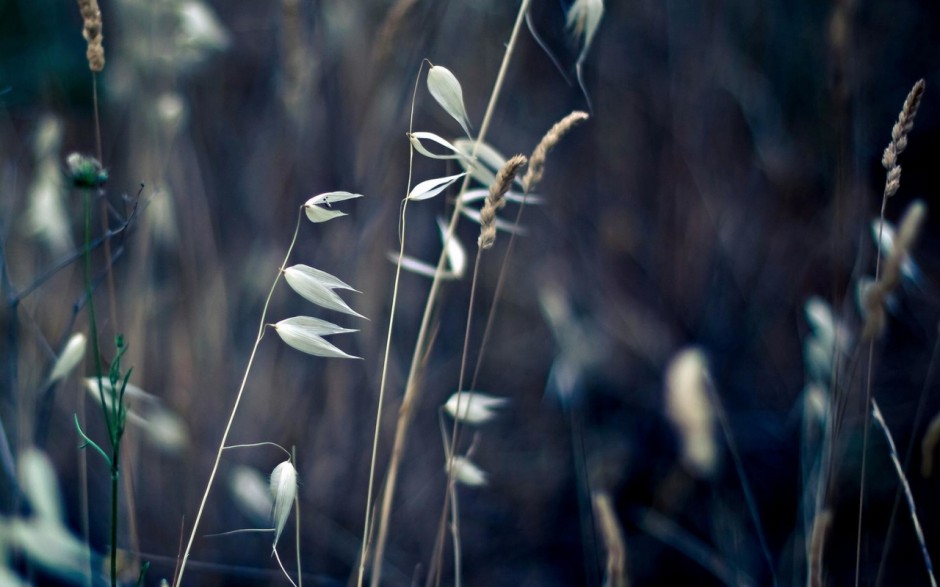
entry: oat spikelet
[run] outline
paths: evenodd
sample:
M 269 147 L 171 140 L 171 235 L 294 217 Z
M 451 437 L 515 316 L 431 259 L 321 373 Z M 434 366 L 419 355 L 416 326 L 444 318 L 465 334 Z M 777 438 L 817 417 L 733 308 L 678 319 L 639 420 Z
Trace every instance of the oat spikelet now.
M 592 495 L 593 506 L 607 553 L 605 587 L 628 587 L 626 551 L 621 524 L 617 518 L 611 499 L 608 493 L 604 491 L 595 491 Z
M 810 545 L 809 564 L 809 585 L 812 587 L 821 587 L 824 585 L 823 578 L 823 560 L 825 543 L 832 523 L 832 513 L 829 509 L 819 512 L 814 520 L 813 525 Z
M 925 83 L 922 78 L 915 84 L 905 100 L 897 121 L 892 129 L 892 140 L 884 151 L 882 163 L 887 172 L 884 194 L 884 198 L 890 198 L 898 191 L 900 183 L 901 168 L 897 161 L 899 156 L 907 146 L 907 137 L 913 126 L 914 119 L 917 113 L 925 88 Z
M 574 111 L 555 124 L 541 140 L 531 155 L 529 167 L 523 179 L 523 186 L 526 193 L 532 193 L 536 185 L 543 178 L 545 161 L 548 153 L 560 140 L 567 132 L 577 124 L 589 118 L 588 113 L 581 111 Z
M 902 267 L 909 254 L 925 220 L 926 212 L 926 205 L 918 199 L 909 206 L 901 222 L 893 249 L 885 260 L 884 269 L 877 282 L 870 286 L 864 300 L 866 313 L 866 321 L 863 333 L 863 338 L 868 339 L 880 336 L 885 324 L 885 313 L 884 306 L 887 299 L 900 284 L 902 275 Z
M 481 232 L 478 242 L 480 249 L 488 249 L 494 245 L 496 234 L 496 212 L 505 205 L 505 196 L 513 182 L 519 170 L 527 161 L 525 156 L 519 154 L 510 158 L 500 169 L 493 184 L 491 185 L 483 207 L 480 214 Z
M 83 20 L 83 36 L 87 43 L 87 50 L 86 55 L 89 65 L 90 70 L 97 73 L 102 71 L 105 63 L 104 51 L 102 43 L 103 38 L 102 31 L 102 20 L 100 11 L 97 0 L 77 0 Z
M 708 478 L 713 475 L 717 466 L 718 448 L 715 436 L 715 411 L 708 397 L 707 388 L 708 368 L 704 353 L 700 349 L 692 347 L 679 352 L 670 362 L 666 370 L 666 414 L 673 424 L 679 436 L 682 464 L 694 475 L 700 478 Z

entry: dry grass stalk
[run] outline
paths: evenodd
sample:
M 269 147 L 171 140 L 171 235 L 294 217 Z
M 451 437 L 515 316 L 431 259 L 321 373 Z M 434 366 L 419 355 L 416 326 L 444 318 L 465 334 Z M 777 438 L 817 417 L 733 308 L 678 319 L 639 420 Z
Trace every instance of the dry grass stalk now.
M 914 119 L 917 113 L 925 88 L 925 83 L 922 79 L 915 83 L 905 101 L 897 121 L 892 129 L 892 139 L 883 155 L 882 163 L 887 172 L 886 183 L 883 196 L 888 199 L 898 191 L 900 182 L 901 168 L 896 161 L 907 145 L 907 137 L 913 126 Z
M 105 63 L 104 51 L 102 43 L 103 38 L 102 31 L 102 20 L 100 11 L 97 0 L 77 0 L 83 20 L 83 36 L 87 43 L 87 50 L 86 55 L 89 65 L 90 70 L 97 73 L 102 71 Z
M 809 583 L 810 587 L 822 587 L 824 583 L 823 580 L 823 559 L 825 543 L 832 524 L 833 515 L 831 511 L 827 509 L 822 511 L 815 517 L 813 525 L 810 545 L 809 560 Z
M 928 478 L 932 475 L 934 460 L 934 451 L 940 439 L 940 414 L 937 414 L 931 421 L 921 443 L 922 460 L 921 471 L 923 477 Z
M 512 184 L 519 170 L 527 161 L 526 157 L 520 154 L 509 159 L 498 172 L 494 183 L 490 186 L 488 195 L 480 214 L 481 228 L 481 233 L 477 243 L 481 249 L 487 249 L 493 246 L 496 236 L 496 214 L 498 210 L 505 206 L 505 196 Z
M 863 332 L 863 338 L 868 339 L 879 337 L 883 331 L 886 321 L 884 307 L 887 299 L 897 288 L 900 284 L 902 275 L 902 266 L 909 255 L 915 241 L 923 225 L 926 214 L 926 205 L 918 199 L 909 206 L 901 222 L 893 249 L 885 261 L 884 270 L 881 276 L 869 289 L 865 297 L 866 322 Z
M 589 118 L 588 113 L 581 111 L 574 111 L 555 124 L 541 140 L 529 158 L 529 166 L 526 174 L 523 179 L 523 186 L 526 193 L 531 193 L 538 182 L 542 179 L 544 172 L 544 167 L 548 152 L 556 145 L 567 132 L 577 124 Z
M 626 559 L 626 550 L 621 526 L 615 512 L 609 495 L 603 491 L 594 491 L 592 499 L 595 514 L 599 522 L 600 529 L 607 553 L 606 571 L 607 577 L 604 587 L 627 587 L 629 583 L 627 578 Z

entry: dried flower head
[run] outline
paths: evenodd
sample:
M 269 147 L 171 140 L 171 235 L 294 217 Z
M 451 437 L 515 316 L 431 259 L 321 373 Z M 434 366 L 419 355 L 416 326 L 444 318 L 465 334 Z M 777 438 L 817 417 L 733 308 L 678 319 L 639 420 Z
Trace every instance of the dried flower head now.
M 77 0 L 83 20 L 83 36 L 87 43 L 87 50 L 86 55 L 90 70 L 93 72 L 102 72 L 105 62 L 104 52 L 102 42 L 103 38 L 102 31 L 102 20 L 100 11 L 97 0 Z
M 925 83 L 922 78 L 913 87 L 905 100 L 897 121 L 892 129 L 892 138 L 883 155 L 882 163 L 887 172 L 886 183 L 883 196 L 888 199 L 898 191 L 900 182 L 901 168 L 896 161 L 907 145 L 907 137 L 910 132 L 925 89 Z
M 506 204 L 504 198 L 520 168 L 528 161 L 523 155 L 515 155 L 506 162 L 500 169 L 493 184 L 489 187 L 489 193 L 480 214 L 481 233 L 477 243 L 482 250 L 492 247 L 495 241 L 496 233 L 496 212 Z
M 548 152 L 556 145 L 567 132 L 577 124 L 589 118 L 588 113 L 581 111 L 574 111 L 555 124 L 541 140 L 529 158 L 529 166 L 527 172 L 522 181 L 525 193 L 532 193 L 536 185 L 542 179 L 544 172 L 544 167 Z

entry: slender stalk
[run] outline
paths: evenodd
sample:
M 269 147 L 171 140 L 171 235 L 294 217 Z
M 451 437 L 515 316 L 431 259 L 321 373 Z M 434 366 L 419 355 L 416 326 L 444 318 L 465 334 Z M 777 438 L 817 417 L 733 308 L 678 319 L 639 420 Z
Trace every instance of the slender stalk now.
M 399 415 L 382 503 L 371 583 L 372 587 L 379 587 L 391 509 L 397 482 L 398 473 L 410 424 L 413 417 L 413 409 L 419 394 L 417 376 L 422 358 L 426 354 L 425 344 L 430 328 L 430 320 L 441 285 L 443 269 L 446 258 L 446 249 L 443 249 L 440 255 L 420 326 Z M 489 101 L 471 156 L 475 156 L 480 144 L 484 141 L 506 74 L 530 0 L 522 0 L 519 10 Z M 453 210 L 444 241 L 446 242 L 453 238 L 463 204 L 459 195 L 466 191 L 471 178 L 469 174 L 465 176 Z
M 432 560 L 432 568 L 435 579 L 435 585 L 440 585 L 445 528 L 447 516 L 450 510 L 452 522 L 452 532 L 456 535 L 455 525 L 457 514 L 455 497 L 454 458 L 458 445 L 460 426 L 460 419 L 455 416 L 449 445 L 445 444 L 445 448 L 447 452 L 447 476 L 445 497 Z M 465 333 L 457 389 L 456 414 L 469 413 L 470 407 L 462 408 L 461 403 L 463 392 L 475 296 L 482 250 L 478 247 L 474 263 L 465 329 Z M 455 550 L 455 583 L 459 584 L 460 579 L 458 555 Z M 454 549 L 458 549 L 456 542 Z
M 388 366 L 391 346 L 391 340 L 398 297 L 401 271 L 401 261 L 404 255 L 407 202 L 407 195 L 411 189 L 414 154 L 414 148 L 409 146 L 409 170 L 407 184 L 405 192 L 406 196 L 402 203 L 400 219 L 399 238 L 400 248 L 396 268 L 385 348 L 382 369 L 374 433 L 365 511 L 365 516 L 358 574 L 357 587 L 362 587 L 368 555 L 370 531 L 372 522 L 372 503 L 379 438 L 381 426 L 381 417 L 386 387 Z M 409 133 L 413 132 L 414 111 L 416 96 L 424 61 L 422 61 L 415 83 L 409 125 Z
M 301 547 L 300 546 L 301 541 L 300 528 L 300 508 L 299 495 L 295 495 L 294 501 L 295 503 L 295 548 L 297 564 L 297 571 L 298 575 L 297 582 L 298 583 L 297 587 L 302 587 Z M 295 446 L 292 446 L 291 453 L 291 459 L 295 466 L 297 462 L 296 457 L 296 450 Z
M 283 262 L 265 300 L 259 323 L 258 333 L 253 347 L 231 412 L 224 430 L 205 491 L 201 500 L 190 536 L 187 543 L 174 584 L 178 587 L 182 584 L 182 580 L 192 545 L 198 529 L 213 482 L 217 473 L 221 458 L 226 446 L 226 441 L 231 430 L 257 351 L 264 334 L 266 314 L 275 290 L 296 242 L 304 210 L 300 208 L 294 233 Z
M 111 474 L 111 542 L 110 563 L 111 583 L 112 587 L 117 587 L 117 534 L 119 479 L 119 470 L 120 440 L 112 445 Z

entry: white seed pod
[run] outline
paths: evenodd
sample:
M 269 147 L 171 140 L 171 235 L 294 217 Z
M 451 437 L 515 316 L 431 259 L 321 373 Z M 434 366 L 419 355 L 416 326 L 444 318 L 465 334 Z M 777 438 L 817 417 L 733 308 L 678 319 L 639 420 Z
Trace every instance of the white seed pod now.
M 296 349 L 315 356 L 338 358 L 361 358 L 349 355 L 325 340 L 323 336 L 334 334 L 356 332 L 356 330 L 344 328 L 320 319 L 304 316 L 299 316 L 283 320 L 273 325 L 278 334 L 284 342 Z
M 436 272 L 436 266 L 430 264 L 407 255 L 403 255 L 400 260 L 402 269 L 411 273 L 431 278 L 433 279 Z M 446 270 L 441 273 L 441 279 L 446 280 L 455 280 L 460 277 Z M 398 253 L 390 252 L 386 255 L 392 263 L 399 263 L 399 258 Z
M 445 241 L 448 227 L 444 219 L 438 218 L 437 220 L 442 240 L 445 244 L 445 266 L 441 275 L 441 279 L 450 280 L 460 279 L 464 276 L 467 264 L 467 256 L 464 248 L 455 236 Z M 433 279 L 436 272 L 436 266 L 403 254 L 401 258 L 402 269 L 416 274 L 425 276 Z M 398 263 L 399 257 L 397 253 L 390 252 L 387 257 L 394 263 Z
M 229 477 L 229 488 L 234 498 L 235 503 L 256 523 L 260 524 L 268 521 L 274 506 L 274 500 L 269 488 L 269 483 L 264 478 L 263 474 L 253 468 L 242 465 L 234 467 Z
M 273 547 L 275 547 L 290 514 L 293 503 L 297 493 L 297 471 L 289 460 L 281 463 L 273 470 L 270 480 L 270 490 L 273 497 L 272 520 L 274 524 L 275 532 Z
M 329 206 L 336 202 L 362 197 L 362 195 L 343 191 L 337 191 L 320 194 L 309 199 L 304 205 L 305 212 L 309 220 L 316 223 L 324 222 L 340 216 L 347 215 L 343 212 L 322 207 Z
M 583 63 L 601 21 L 604 10 L 603 0 L 575 0 L 567 14 L 567 27 L 575 39 L 580 42 L 582 48 L 578 58 L 578 64 Z
M 691 348 L 682 351 L 673 358 L 666 370 L 666 411 L 678 434 L 681 442 L 681 458 L 684 465 L 693 473 L 702 477 L 710 477 L 715 471 L 718 455 L 718 448 L 715 436 L 715 414 L 706 389 L 707 366 L 704 354 L 698 348 Z
M 362 318 L 365 317 L 350 308 L 332 288 L 342 287 L 346 289 L 353 289 L 337 278 L 324 272 L 299 263 L 284 270 L 285 279 L 293 290 L 309 301 L 322 307 Z
M 427 86 L 430 93 L 442 108 L 460 124 L 466 134 L 470 136 L 469 120 L 464 104 L 461 86 L 455 75 L 446 68 L 439 66 L 432 66 L 429 70 L 427 76 Z
M 185 423 L 179 415 L 165 407 L 160 398 L 143 390 L 134 384 L 128 383 L 124 391 L 124 398 L 127 421 L 141 429 L 145 439 L 155 447 L 169 454 L 176 454 L 188 445 L 189 441 L 188 431 Z M 92 377 L 83 379 L 84 386 L 95 402 L 100 402 L 97 378 Z M 105 406 L 110 410 L 113 404 L 112 387 L 109 378 L 101 378 Z
M 61 578 L 80 583 L 82 578 L 87 578 L 88 563 L 90 554 L 87 546 L 67 530 L 61 523 L 37 518 L 25 519 L 14 519 L 3 525 L 4 534 L 9 541 L 10 548 L 23 552 L 32 563 Z
M 60 496 L 58 492 L 58 485 L 54 469 L 51 463 L 44 453 L 36 449 L 26 449 L 20 456 L 18 464 L 18 476 L 20 485 L 35 513 L 36 517 L 49 522 L 61 523 L 63 519 Z
M 455 392 L 445 403 L 444 408 L 449 415 L 467 424 L 476 425 L 484 424 L 495 417 L 497 409 L 507 404 L 509 400 L 505 398 L 497 397 L 474 391 Z
M 873 219 L 871 225 L 871 229 L 872 237 L 883 257 L 890 257 L 895 249 L 896 234 L 895 227 L 888 221 L 881 222 L 880 219 Z M 900 266 L 902 275 L 906 278 L 919 283 L 921 274 L 919 268 L 911 258 L 909 254 L 905 254 Z
M 450 239 L 447 239 L 448 225 L 443 219 L 437 217 L 437 220 L 443 244 L 444 244 L 447 263 L 451 272 L 459 278 L 465 274 L 467 263 L 467 256 L 465 250 L 456 237 L 456 235 L 452 235 Z
M 83 333 L 75 333 L 70 337 L 61 353 L 55 363 L 49 378 L 50 383 L 58 381 L 65 378 L 81 361 L 85 353 L 87 339 Z
M 453 457 L 453 471 L 454 479 L 458 482 L 465 485 L 475 487 L 487 485 L 487 477 L 486 473 L 464 456 L 458 456 Z
M 423 200 L 431 198 L 439 194 L 452 184 L 458 179 L 467 174 L 465 172 L 459 174 L 427 180 L 419 183 L 413 188 L 407 197 L 410 200 Z
M 456 159 L 466 156 L 455 146 L 445 139 L 436 134 L 428 132 L 415 132 L 408 135 L 411 144 L 417 152 L 424 156 L 434 159 Z M 425 140 L 436 143 L 451 151 L 451 154 L 436 154 L 427 149 L 421 141 Z

